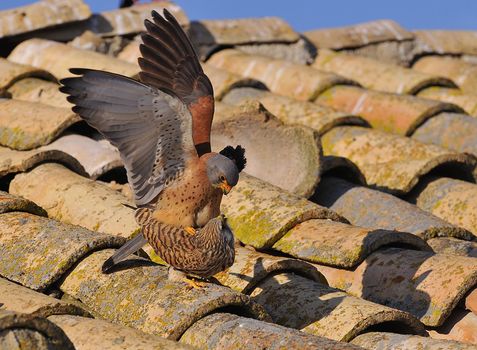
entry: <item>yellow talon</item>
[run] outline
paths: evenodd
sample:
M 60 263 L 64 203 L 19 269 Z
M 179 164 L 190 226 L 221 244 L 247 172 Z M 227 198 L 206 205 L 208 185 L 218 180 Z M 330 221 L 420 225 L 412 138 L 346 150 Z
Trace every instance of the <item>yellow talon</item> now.
M 187 285 L 188 283 L 188 289 L 196 289 L 201 290 L 206 287 L 207 284 L 203 282 L 196 281 L 196 280 L 185 277 L 183 280 Z
M 195 235 L 196 233 L 196 229 L 192 228 L 194 227 L 188 226 L 190 227 L 185 227 L 184 230 L 191 235 Z

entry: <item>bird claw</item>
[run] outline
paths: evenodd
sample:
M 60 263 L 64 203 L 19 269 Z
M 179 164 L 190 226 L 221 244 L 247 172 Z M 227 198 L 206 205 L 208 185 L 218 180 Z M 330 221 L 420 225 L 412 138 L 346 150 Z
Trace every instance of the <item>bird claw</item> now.
M 203 290 L 206 286 L 207 284 L 204 282 L 197 281 L 186 277 L 182 280 L 188 285 L 187 289 L 190 290 L 195 289 L 199 290 Z
M 189 226 L 187 227 L 185 227 L 184 230 L 191 235 L 195 235 L 196 233 L 196 229 L 192 228 L 194 227 Z

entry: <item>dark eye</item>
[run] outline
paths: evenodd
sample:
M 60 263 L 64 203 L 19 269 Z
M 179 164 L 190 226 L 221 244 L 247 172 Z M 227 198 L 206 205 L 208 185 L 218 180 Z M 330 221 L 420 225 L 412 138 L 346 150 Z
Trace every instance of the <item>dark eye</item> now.
M 223 175 L 220 176 L 220 181 L 224 182 L 225 180 L 225 176 Z

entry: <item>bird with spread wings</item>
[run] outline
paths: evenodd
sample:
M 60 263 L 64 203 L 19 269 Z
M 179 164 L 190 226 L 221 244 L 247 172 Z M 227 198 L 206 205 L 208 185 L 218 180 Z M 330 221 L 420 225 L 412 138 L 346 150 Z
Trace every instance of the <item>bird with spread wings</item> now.
M 136 218 L 141 217 L 139 224 L 150 232 L 158 224 L 177 228 L 191 235 L 192 245 L 206 246 L 209 250 L 224 249 L 224 242 L 217 242 L 229 234 L 211 234 L 208 238 L 205 233 L 213 230 L 196 231 L 220 215 L 220 205 L 223 194 L 227 194 L 237 183 L 240 171 L 245 167 L 244 148 L 228 146 L 219 153 L 211 152 L 210 137 L 214 107 L 213 86 L 203 71 L 190 41 L 177 21 L 166 9 L 162 15 L 153 10 L 152 21 L 145 20 L 146 31 L 142 36 L 139 81 L 109 72 L 78 68 L 70 69 L 72 73 L 79 76 L 61 80 L 61 91 L 69 95 L 67 99 L 74 104 L 73 111 L 98 131 L 118 149 L 127 172 L 128 180 L 133 190 L 137 207 Z M 157 234 L 144 235 L 144 231 L 118 250 L 103 266 L 103 272 L 141 248 L 150 239 L 157 238 Z M 210 227 L 222 229 L 222 225 L 211 225 Z M 147 212 L 146 221 L 141 213 Z M 181 266 L 178 262 L 175 267 L 180 270 Z M 158 242 L 150 242 L 153 247 Z M 167 240 L 171 245 L 175 241 Z

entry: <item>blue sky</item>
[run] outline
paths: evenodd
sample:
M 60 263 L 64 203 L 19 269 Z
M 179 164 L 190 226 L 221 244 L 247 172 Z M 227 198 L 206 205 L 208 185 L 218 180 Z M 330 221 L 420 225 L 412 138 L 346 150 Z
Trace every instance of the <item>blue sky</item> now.
M 191 19 L 207 19 L 251 17 L 256 16 L 279 16 L 285 19 L 298 31 L 302 31 L 317 28 L 340 26 L 376 19 L 385 18 L 394 19 L 407 29 L 456 29 L 477 30 L 477 0 L 343 0 L 242 0 L 238 1 L 226 0 L 176 0 Z M 94 12 L 98 12 L 116 7 L 120 0 L 86 0 Z M 35 1 L 29 0 L 0 0 L 0 10 L 23 5 Z

